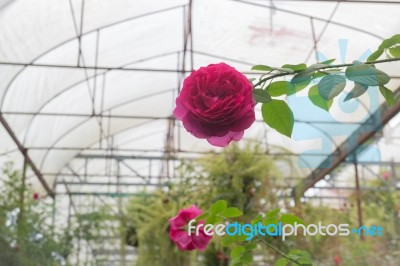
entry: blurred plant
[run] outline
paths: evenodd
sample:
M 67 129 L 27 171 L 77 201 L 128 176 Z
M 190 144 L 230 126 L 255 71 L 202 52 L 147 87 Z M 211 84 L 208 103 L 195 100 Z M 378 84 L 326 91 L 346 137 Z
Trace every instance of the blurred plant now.
M 170 193 L 160 190 L 153 193 L 149 193 L 147 197 L 139 198 L 133 198 L 128 204 L 126 212 L 126 216 L 123 227 L 126 231 L 126 242 L 138 248 L 138 255 L 137 266 L 158 265 L 170 265 L 179 266 L 190 265 L 191 257 L 186 253 L 179 252 L 168 236 L 169 229 L 168 220 L 177 213 L 180 207 L 180 200 L 185 201 L 185 199 L 180 198 L 179 195 L 172 192 L 172 198 Z
M 14 265 L 18 266 L 43 265 L 66 265 L 68 257 L 71 251 L 72 244 L 67 232 L 63 233 L 58 233 L 54 231 L 49 220 L 53 211 L 52 206 L 40 200 L 36 200 L 33 192 L 23 185 L 21 172 L 13 170 L 13 164 L 7 163 L 4 167 L 2 177 L 2 185 L 0 189 L 0 263 L 9 266 Z
M 230 206 L 235 206 L 234 210 L 240 213 L 240 221 L 251 221 L 255 216 L 260 219 L 260 213 L 266 213 L 277 206 L 277 200 L 273 190 L 273 183 L 280 178 L 280 173 L 275 163 L 283 163 L 288 169 L 294 166 L 286 159 L 273 159 L 268 156 L 260 144 L 251 141 L 241 148 L 237 145 L 232 145 L 218 154 L 212 154 L 196 160 L 183 162 L 178 169 L 180 179 L 174 183 L 170 183 L 168 189 L 149 193 L 147 197 L 131 199 L 127 207 L 127 242 L 139 248 L 138 265 L 172 265 L 176 266 L 199 265 L 216 265 L 220 266 L 227 265 L 234 259 L 230 254 L 233 247 L 224 243 L 222 239 L 215 239 L 208 246 L 205 252 L 195 252 L 189 253 L 179 252 L 168 236 L 168 225 L 167 221 L 185 207 L 195 204 L 202 209 L 210 209 L 210 203 L 223 201 Z M 270 262 L 282 255 L 276 251 L 268 252 L 265 248 L 252 246 L 256 254 L 268 257 Z M 206 223 L 215 223 L 219 219 L 212 215 L 206 219 Z M 270 241 L 266 241 L 266 245 L 270 245 Z M 277 218 L 279 211 L 275 213 Z

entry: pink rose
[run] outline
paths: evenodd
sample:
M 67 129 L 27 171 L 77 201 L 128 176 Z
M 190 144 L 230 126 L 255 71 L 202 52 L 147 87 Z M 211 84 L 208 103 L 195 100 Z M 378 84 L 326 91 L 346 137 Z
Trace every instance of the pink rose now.
M 173 113 L 177 119 L 181 120 L 185 129 L 197 138 L 206 139 L 211 144 L 216 146 L 225 147 L 233 140 L 238 141 L 243 137 L 244 131 L 250 127 L 255 120 L 255 115 L 254 110 L 255 102 L 252 95 L 253 86 L 244 75 L 228 65 L 223 63 L 209 65 L 191 73 L 184 81 L 182 90 L 180 94 L 176 99 L 176 107 Z
M 185 209 L 180 210 L 177 215 L 169 220 L 170 226 L 170 239 L 175 242 L 180 250 L 193 250 L 195 249 L 204 251 L 212 237 L 205 234 L 204 231 L 204 227 L 201 227 L 199 231 L 199 235 L 196 235 L 194 231 L 189 236 L 186 226 L 190 220 L 191 220 L 202 214 L 202 211 L 194 205 L 192 207 Z M 204 223 L 201 220 L 199 224 Z
M 382 178 L 387 181 L 390 177 L 390 173 L 386 171 L 382 173 Z
M 33 195 L 33 199 L 36 200 L 38 200 L 40 196 L 39 197 L 39 193 L 35 192 Z

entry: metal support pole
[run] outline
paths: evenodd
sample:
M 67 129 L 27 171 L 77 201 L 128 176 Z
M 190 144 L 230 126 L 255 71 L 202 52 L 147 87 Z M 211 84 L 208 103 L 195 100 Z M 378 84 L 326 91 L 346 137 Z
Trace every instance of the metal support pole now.
M 117 200 L 118 208 L 119 223 L 120 239 L 120 265 L 125 266 L 126 264 L 125 260 L 126 256 L 125 241 L 125 232 L 122 209 L 122 198 L 118 196 Z M 116 160 L 117 174 L 117 188 L 116 194 L 120 196 L 121 191 L 120 184 L 120 161 Z
M 20 249 L 24 242 L 22 238 L 23 238 L 24 217 L 25 201 L 26 180 L 26 176 L 27 164 L 26 158 L 25 157 L 23 164 L 23 170 L 21 178 L 20 197 L 19 211 L 17 221 L 17 243 Z
M 30 157 L 27 150 L 18 139 L 17 137 L 1 113 L 0 114 L 0 122 L 8 133 L 24 157 L 24 161 L 25 160 L 27 165 L 29 165 L 32 170 L 38 178 L 42 185 L 45 189 L 49 195 L 50 197 L 54 198 L 55 194 L 54 193 L 47 183 L 43 176 Z
M 360 228 L 363 224 L 362 211 L 361 198 L 361 194 L 359 182 L 359 177 L 358 168 L 357 157 L 358 156 L 354 155 L 354 165 L 355 175 L 356 193 L 357 212 L 358 218 L 358 224 Z M 360 235 L 361 240 L 364 240 L 364 236 L 365 235 L 361 234 Z

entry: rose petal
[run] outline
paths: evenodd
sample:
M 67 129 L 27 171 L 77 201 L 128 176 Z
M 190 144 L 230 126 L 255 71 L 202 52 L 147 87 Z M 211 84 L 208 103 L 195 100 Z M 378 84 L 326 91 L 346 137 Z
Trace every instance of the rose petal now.
M 182 120 L 185 115 L 186 115 L 187 111 L 184 107 L 182 103 L 180 102 L 180 98 L 178 97 L 176 101 L 176 106 L 173 112 L 174 115 L 177 119 Z
M 188 112 L 184 118 L 182 120 L 183 125 L 187 131 L 193 135 L 198 138 L 203 139 L 209 138 L 214 136 L 221 137 L 226 136 L 229 132 L 229 128 L 225 127 L 222 127 L 218 124 L 207 124 L 199 119 L 200 118 L 195 117 L 192 113 Z
M 240 119 L 238 119 L 236 124 L 231 127 L 230 130 L 233 131 L 238 132 L 243 131 L 247 129 L 254 123 L 255 119 L 255 115 L 253 107 L 249 107 L 246 109 L 248 109 L 246 113 L 242 115 Z
M 225 147 L 233 140 L 237 141 L 241 140 L 244 134 L 244 131 L 238 132 L 234 132 L 230 131 L 228 134 L 222 137 L 213 137 L 207 138 L 207 141 L 211 144 L 215 146 L 221 147 Z
M 212 237 L 210 236 L 204 235 L 206 234 L 199 232 L 201 233 L 197 236 L 192 236 L 192 243 L 196 249 L 201 250 L 201 251 L 205 250 L 208 244 Z
M 183 250 L 187 248 L 188 246 L 192 241 L 192 237 L 188 235 L 189 234 L 185 231 L 179 230 L 171 230 L 170 233 L 170 239 L 176 243 L 177 243 L 179 249 Z

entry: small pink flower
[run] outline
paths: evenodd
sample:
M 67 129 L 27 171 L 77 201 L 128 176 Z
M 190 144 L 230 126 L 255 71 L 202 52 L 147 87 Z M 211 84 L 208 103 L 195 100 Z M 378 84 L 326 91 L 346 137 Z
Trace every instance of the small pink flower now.
M 33 199 L 36 200 L 40 199 L 38 198 L 40 197 L 38 192 L 35 192 L 33 195 Z
M 212 237 L 205 234 L 202 226 L 199 231 L 199 235 L 196 235 L 194 231 L 190 236 L 186 228 L 186 226 L 189 222 L 191 220 L 202 214 L 202 211 L 194 205 L 189 208 L 183 209 L 179 211 L 177 215 L 169 220 L 170 226 L 170 231 L 169 235 L 171 240 L 176 243 L 180 250 L 192 250 L 196 249 L 201 251 L 205 250 L 208 244 Z M 198 223 L 203 225 L 203 220 Z
M 250 127 L 255 121 L 255 115 L 254 111 L 255 103 L 252 94 L 253 85 L 246 77 L 235 69 L 223 63 L 209 65 L 191 73 L 184 81 L 182 90 L 180 94 L 176 99 L 176 106 L 174 112 L 175 117 L 182 122 L 186 130 L 197 138 L 205 139 L 214 146 L 225 147 L 233 140 L 238 141 L 243 137 L 244 131 Z
M 334 255 L 333 259 L 335 264 L 335 266 L 340 266 L 342 262 L 341 257 L 338 255 Z
M 382 173 L 382 178 L 387 181 L 390 177 L 390 173 L 387 171 L 386 171 Z

